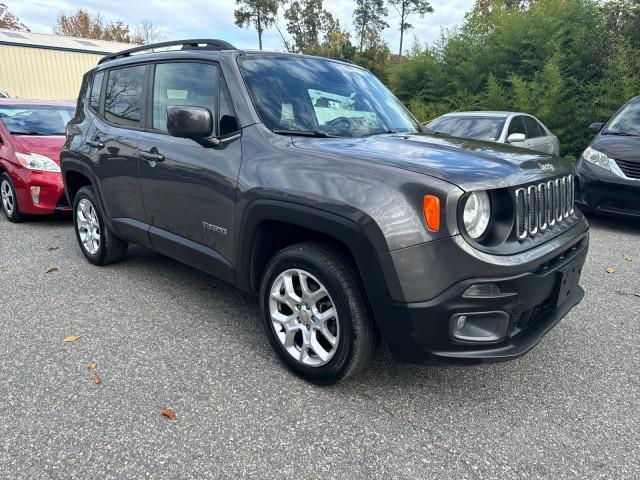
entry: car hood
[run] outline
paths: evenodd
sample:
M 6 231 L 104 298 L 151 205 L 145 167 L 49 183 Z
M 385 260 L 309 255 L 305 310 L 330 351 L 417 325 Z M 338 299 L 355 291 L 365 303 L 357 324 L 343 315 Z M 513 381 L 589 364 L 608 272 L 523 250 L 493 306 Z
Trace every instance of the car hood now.
M 631 137 L 608 135 L 600 135 L 592 144 L 593 148 L 605 154 L 610 158 L 640 163 L 640 137 Z
M 59 156 L 65 141 L 65 135 L 47 136 L 19 135 L 13 135 L 13 140 L 17 151 L 24 153 L 35 153 L 46 156 L 50 158 L 59 164 Z
M 573 172 L 573 168 L 569 163 L 558 157 L 496 143 L 478 141 L 424 133 L 407 135 L 401 134 L 390 134 L 359 138 L 314 138 L 294 137 L 294 143 L 297 147 L 319 153 L 351 158 L 392 166 L 438 178 L 454 184 L 467 191 L 471 190 L 510 187 Z

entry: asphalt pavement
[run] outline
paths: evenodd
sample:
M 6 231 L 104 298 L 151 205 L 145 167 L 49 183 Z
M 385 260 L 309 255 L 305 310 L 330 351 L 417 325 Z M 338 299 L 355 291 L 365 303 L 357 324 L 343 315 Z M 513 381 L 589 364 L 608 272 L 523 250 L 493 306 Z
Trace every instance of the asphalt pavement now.
M 382 348 L 370 369 L 354 379 L 328 389 L 308 384 L 286 371 L 270 348 L 259 323 L 255 299 L 223 282 L 143 248 L 132 246 L 125 262 L 102 268 L 91 266 L 80 253 L 69 218 L 39 218 L 15 226 L 2 217 L 0 221 L 0 479 L 266 478 L 273 479 L 638 479 L 640 472 L 640 223 L 608 219 L 592 219 L 591 247 L 582 282 L 587 297 L 529 355 L 510 363 L 465 367 L 422 367 L 395 363 Z M 159 412 L 166 406 L 177 414 L 174 422 Z M 80 336 L 75 342 L 63 342 L 68 336 Z

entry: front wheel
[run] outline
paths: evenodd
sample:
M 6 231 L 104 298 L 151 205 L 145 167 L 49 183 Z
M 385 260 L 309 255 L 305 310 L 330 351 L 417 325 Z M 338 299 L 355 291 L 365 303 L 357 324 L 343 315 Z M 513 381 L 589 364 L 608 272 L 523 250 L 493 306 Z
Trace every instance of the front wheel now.
M 368 307 L 355 272 L 349 262 L 338 253 L 325 245 L 313 243 L 303 243 L 286 248 L 275 255 L 268 264 L 261 283 L 260 293 L 262 316 L 265 330 L 270 342 L 285 363 L 298 375 L 315 383 L 326 384 L 336 383 L 362 370 L 370 361 L 378 341 L 377 331 L 370 317 Z
M 17 223 L 21 221 L 23 217 L 19 210 L 17 199 L 16 192 L 10 177 L 7 173 L 3 173 L 0 177 L 0 201 L 2 205 L 2 208 L 8 220 L 14 223 Z
M 128 243 L 114 235 L 105 225 L 102 213 L 98 206 L 95 194 L 92 187 L 84 187 L 79 190 L 74 199 L 73 213 L 76 236 L 83 254 L 94 265 L 105 265 L 122 260 L 126 254 Z

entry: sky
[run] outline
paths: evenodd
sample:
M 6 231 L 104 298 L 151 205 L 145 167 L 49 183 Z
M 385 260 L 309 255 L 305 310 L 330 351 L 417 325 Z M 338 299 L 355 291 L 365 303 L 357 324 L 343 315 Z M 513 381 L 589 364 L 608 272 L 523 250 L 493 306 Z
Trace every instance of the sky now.
M 236 0 L 193 0 L 189 1 L 145 0 L 141 1 L 129 0 L 2 0 L 16 16 L 35 33 L 51 33 L 59 11 L 71 12 L 81 8 L 93 14 L 100 13 L 105 20 L 120 20 L 132 27 L 147 19 L 161 29 L 162 40 L 194 38 L 218 38 L 228 41 L 237 47 L 245 49 L 257 48 L 258 42 L 255 29 L 241 29 L 234 24 L 233 12 L 236 7 Z M 431 0 L 435 12 L 422 19 L 418 16 L 408 19 L 414 27 L 405 37 L 405 47 L 409 49 L 415 38 L 421 43 L 430 43 L 438 39 L 442 30 L 462 23 L 465 15 L 473 6 L 475 0 Z M 324 0 L 324 7 L 340 20 L 343 29 L 351 30 L 354 0 Z M 387 22 L 392 26 L 382 34 L 393 52 L 399 46 L 398 16 L 394 9 L 390 7 Z M 270 50 L 284 50 L 283 46 L 276 29 L 267 32 L 263 38 L 264 48 Z M 285 33 L 285 21 L 280 17 L 280 29 Z

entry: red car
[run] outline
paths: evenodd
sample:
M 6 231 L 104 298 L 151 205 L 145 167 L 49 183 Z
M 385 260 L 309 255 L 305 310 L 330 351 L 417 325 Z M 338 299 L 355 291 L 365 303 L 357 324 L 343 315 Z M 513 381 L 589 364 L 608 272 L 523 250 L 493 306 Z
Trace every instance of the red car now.
M 0 99 L 0 191 L 2 208 L 9 221 L 18 222 L 26 215 L 37 214 L 49 214 L 59 211 L 66 211 L 70 210 L 66 200 L 59 162 L 59 155 L 65 140 L 65 129 L 67 122 L 74 116 L 75 104 L 71 102 L 60 102 L 13 99 Z

